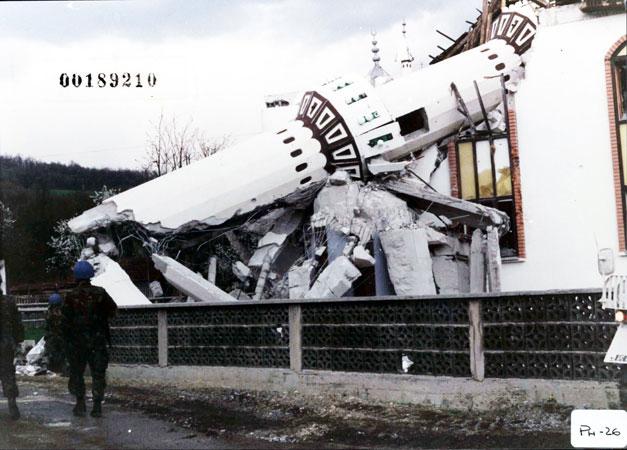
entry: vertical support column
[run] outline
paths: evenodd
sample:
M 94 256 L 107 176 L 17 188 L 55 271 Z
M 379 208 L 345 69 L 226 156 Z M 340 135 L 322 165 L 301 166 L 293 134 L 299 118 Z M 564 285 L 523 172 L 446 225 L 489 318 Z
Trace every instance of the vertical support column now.
M 157 314 L 158 320 L 157 328 L 158 334 L 158 363 L 160 367 L 167 367 L 168 363 L 168 335 L 167 314 L 167 310 L 158 310 Z
M 301 305 L 289 305 L 289 309 L 288 313 L 289 319 L 289 342 L 290 364 L 290 369 L 296 372 L 302 372 L 302 322 Z
M 488 227 L 487 232 L 487 251 L 486 249 L 488 273 L 489 292 L 501 292 L 501 261 L 498 230 L 493 227 Z
M 469 334 L 470 366 L 472 378 L 477 381 L 483 381 L 485 371 L 485 367 L 483 333 L 483 326 L 481 316 L 481 305 L 480 300 L 471 299 L 468 306 L 469 318 Z M 485 292 L 485 265 L 486 265 L 483 240 L 483 232 L 478 229 L 473 232 L 471 244 L 470 257 L 470 293 L 481 293 Z
M 217 268 L 217 257 L 212 255 L 209 259 L 208 265 L 208 269 L 207 278 L 212 284 L 216 284 Z

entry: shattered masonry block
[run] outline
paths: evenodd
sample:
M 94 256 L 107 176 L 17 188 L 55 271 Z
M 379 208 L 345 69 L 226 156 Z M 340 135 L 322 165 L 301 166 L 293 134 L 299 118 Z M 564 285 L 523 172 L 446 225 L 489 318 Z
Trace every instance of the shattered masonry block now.
M 252 276 L 252 272 L 250 268 L 240 261 L 236 261 L 232 266 L 233 273 L 240 281 L 244 282 L 248 280 Z
M 439 294 L 451 294 L 466 293 L 470 292 L 470 270 L 467 263 L 448 255 L 442 255 L 432 257 L 433 274 L 435 281 L 439 289 Z
M 294 232 L 302 220 L 302 214 L 297 211 L 292 211 L 288 210 L 286 213 L 280 216 L 270 230 L 261 239 L 258 244 L 258 248 L 273 244 L 280 246 L 283 245 L 288 236 Z
M 352 260 L 356 267 L 361 268 L 370 267 L 374 266 L 375 258 L 361 245 L 357 245 L 353 250 L 352 256 Z
M 313 261 L 307 260 L 302 265 L 293 267 L 288 271 L 289 299 L 299 299 L 304 298 L 307 292 L 310 290 L 311 280 L 314 270 L 314 266 Z
M 159 281 L 152 281 L 149 285 L 149 290 L 152 298 L 158 297 L 162 297 L 164 295 L 162 287 Z
M 350 261 L 346 256 L 339 256 L 325 268 L 315 281 L 312 287 L 304 298 L 333 298 L 340 297 L 350 290 L 352 283 L 362 274 Z
M 329 176 L 328 180 L 331 185 L 336 185 L 336 186 L 349 184 L 348 183 L 350 182 L 350 177 L 349 173 L 343 170 L 336 170 L 333 174 Z
M 248 263 L 249 267 L 257 268 L 261 268 L 267 256 L 272 262 L 274 260 L 280 248 L 278 245 L 273 244 L 263 247 L 257 249 L 250 259 Z
M 429 250 L 427 233 L 425 229 L 404 229 L 386 231 L 379 234 L 388 265 L 389 275 L 397 295 L 436 295 L 431 256 Z

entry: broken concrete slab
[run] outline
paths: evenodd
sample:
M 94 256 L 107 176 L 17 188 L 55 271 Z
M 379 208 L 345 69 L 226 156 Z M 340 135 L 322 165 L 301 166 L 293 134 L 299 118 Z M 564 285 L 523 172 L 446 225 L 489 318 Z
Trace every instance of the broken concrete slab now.
M 338 186 L 341 185 L 345 185 L 349 183 L 350 181 L 350 174 L 347 172 L 343 170 L 336 170 L 333 174 L 329 176 L 328 180 L 329 184 Z
M 196 273 L 186 267 L 177 261 L 169 257 L 156 254 L 152 254 L 152 259 L 156 268 L 160 271 L 168 282 L 173 286 L 182 292 L 198 301 L 209 302 L 232 302 L 236 300 L 228 294 Z
M 419 208 L 432 213 L 445 216 L 455 222 L 484 230 L 489 226 L 495 226 L 501 236 L 509 230 L 509 218 L 506 213 L 499 210 L 435 192 L 427 187 L 417 179 L 408 177 L 404 177 L 386 181 L 385 188 L 410 198 L 413 205 Z
M 315 266 L 314 261 L 310 260 L 306 260 L 302 264 L 291 268 L 288 273 L 289 295 L 289 299 L 297 299 L 304 298 L 306 294 L 310 289 L 312 276 L 314 272 Z
M 135 285 L 127 274 L 118 263 L 102 253 L 93 257 L 88 260 L 94 267 L 96 275 L 91 280 L 92 285 L 104 288 L 105 290 L 118 306 L 147 305 L 152 304 L 139 289 Z
M 265 260 L 268 258 L 272 261 L 275 259 L 280 249 L 279 245 L 273 244 L 256 249 L 248 263 L 248 266 L 254 268 L 261 268 Z
M 396 162 L 392 162 L 385 160 L 382 158 L 374 158 L 368 162 L 368 169 L 371 174 L 376 175 L 383 174 L 381 173 L 399 172 L 405 169 L 408 163 L 407 161 Z
M 288 236 L 293 233 L 302 221 L 302 213 L 298 211 L 293 211 L 289 210 L 279 218 L 277 220 L 270 230 L 262 237 L 258 243 L 258 248 L 273 244 L 280 246 L 284 243 Z
M 375 263 L 375 259 L 370 253 L 370 252 L 361 245 L 357 245 L 353 250 L 351 259 L 357 268 L 373 267 Z
M 352 288 L 352 283 L 362 274 L 350 261 L 346 256 L 339 256 L 325 268 L 315 281 L 310 290 L 306 293 L 305 298 L 328 298 L 341 297 Z
M 252 277 L 252 272 L 250 268 L 240 261 L 236 261 L 238 262 L 233 263 L 232 268 L 233 273 L 240 281 L 245 282 Z
M 385 231 L 380 233 L 381 242 L 387 259 L 389 275 L 397 295 L 436 295 L 436 290 L 433 275 L 431 256 L 429 252 L 427 233 L 425 229 L 402 229 Z

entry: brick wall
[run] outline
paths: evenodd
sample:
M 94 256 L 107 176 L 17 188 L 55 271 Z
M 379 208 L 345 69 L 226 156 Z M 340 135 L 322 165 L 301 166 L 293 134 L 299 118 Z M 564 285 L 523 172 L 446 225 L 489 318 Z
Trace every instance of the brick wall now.
M 626 246 L 625 237 L 624 203 L 622 193 L 622 184 L 620 166 L 620 154 L 616 116 L 616 107 L 614 93 L 612 58 L 616 51 L 627 41 L 627 37 L 624 36 L 615 43 L 608 52 L 605 57 L 605 72 L 606 88 L 608 103 L 608 116 L 610 127 L 610 141 L 613 170 L 613 176 L 616 204 L 617 226 L 619 250 L 623 252 L 627 250 Z

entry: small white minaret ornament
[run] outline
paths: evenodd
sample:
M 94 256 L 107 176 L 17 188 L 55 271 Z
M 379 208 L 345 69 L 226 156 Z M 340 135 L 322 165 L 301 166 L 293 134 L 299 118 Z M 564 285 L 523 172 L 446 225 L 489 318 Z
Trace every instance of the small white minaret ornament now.
M 414 58 L 410 51 L 406 36 L 406 23 L 405 19 L 402 23 L 402 40 L 397 53 L 397 62 L 400 62 L 401 68 L 401 73 L 404 74 L 411 72 L 413 69 L 413 64 Z
M 376 32 L 372 31 L 371 33 L 372 37 L 372 46 L 371 51 L 373 55 L 372 60 L 374 64 L 368 75 L 371 85 L 375 86 L 383 84 L 388 82 L 392 80 L 392 77 L 381 67 L 380 63 L 379 48 L 377 47 Z

